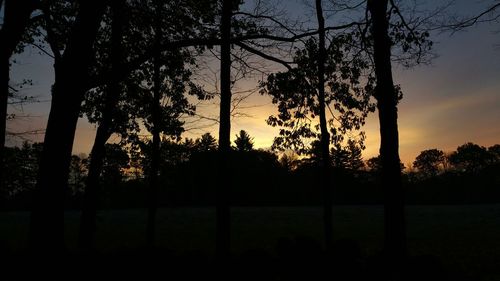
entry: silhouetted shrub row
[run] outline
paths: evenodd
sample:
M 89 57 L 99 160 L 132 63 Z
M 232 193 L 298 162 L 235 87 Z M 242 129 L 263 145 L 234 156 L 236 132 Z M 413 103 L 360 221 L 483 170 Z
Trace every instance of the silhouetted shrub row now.
M 318 179 L 318 170 L 314 163 L 302 164 L 292 171 L 281 165 L 274 154 L 264 151 L 254 150 L 247 152 L 233 152 L 230 161 L 230 172 L 232 183 L 232 204 L 241 206 L 250 205 L 288 206 L 301 205 L 321 205 L 322 195 Z M 411 174 L 405 174 L 404 180 L 406 191 L 406 200 L 408 204 L 455 204 L 500 203 L 500 164 L 495 164 L 474 172 L 448 171 L 432 177 L 421 178 Z M 163 165 L 161 173 L 161 184 L 159 198 L 159 206 L 206 206 L 215 204 L 215 189 L 217 178 L 217 155 L 215 151 L 194 153 L 189 160 L 172 165 Z M 332 183 L 334 191 L 334 203 L 339 204 L 382 204 L 383 188 L 378 183 L 378 173 L 374 171 L 352 171 L 337 169 L 332 171 Z M 142 178 L 123 180 L 118 180 L 114 177 L 104 177 L 101 190 L 100 203 L 101 208 L 130 208 L 146 206 L 146 198 L 147 180 Z M 30 202 L 31 189 L 20 191 L 1 204 L 3 209 L 28 209 Z M 67 195 L 66 208 L 80 208 L 82 196 L 82 189 L 74 188 Z

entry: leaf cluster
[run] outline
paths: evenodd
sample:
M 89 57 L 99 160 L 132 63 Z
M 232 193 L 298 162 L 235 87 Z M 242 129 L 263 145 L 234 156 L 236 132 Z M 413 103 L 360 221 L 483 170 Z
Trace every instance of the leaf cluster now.
M 269 75 L 267 81 L 261 82 L 261 94 L 271 95 L 272 101 L 278 108 L 278 114 L 269 117 L 266 122 L 270 125 L 281 128 L 278 137 L 274 139 L 273 149 L 293 149 L 301 153 L 307 152 L 306 140 L 319 138 L 319 131 L 317 119 L 321 106 L 325 106 L 330 113 L 329 125 L 331 134 L 331 143 L 336 144 L 342 142 L 345 134 L 353 130 L 359 130 L 364 123 L 367 115 L 375 109 L 371 101 L 374 79 L 366 74 L 369 70 L 369 63 L 358 52 L 355 42 L 357 38 L 351 33 L 340 33 L 332 37 L 326 51 L 326 61 L 318 62 L 318 38 L 312 37 L 306 41 L 303 48 L 297 48 L 294 57 L 295 67 L 285 72 L 281 72 Z M 325 64 L 325 104 L 321 105 L 318 100 L 318 63 Z

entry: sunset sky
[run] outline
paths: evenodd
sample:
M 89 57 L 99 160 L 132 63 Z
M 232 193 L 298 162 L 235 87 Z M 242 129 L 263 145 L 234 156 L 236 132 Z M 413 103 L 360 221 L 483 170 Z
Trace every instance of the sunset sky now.
M 500 42 L 500 34 L 496 33 L 500 29 L 500 25 L 486 24 L 458 33 L 434 34 L 432 39 L 436 42 L 434 51 L 438 56 L 431 64 L 409 69 L 394 65 L 395 83 L 400 84 L 403 90 L 404 97 L 399 107 L 400 152 L 403 163 L 410 163 L 421 150 L 432 148 L 438 148 L 449 152 L 465 142 L 473 142 L 487 147 L 500 142 L 500 48 L 496 47 Z M 34 96 L 42 102 L 26 105 L 21 108 L 11 108 L 10 112 L 31 117 L 19 118 L 8 123 L 8 131 L 21 131 L 43 129 L 48 116 L 50 103 L 50 88 L 54 79 L 51 59 L 30 48 L 25 53 L 16 56 L 12 68 L 12 83 L 28 79 L 33 80 L 33 86 L 28 86 L 22 93 L 29 96 Z M 248 117 L 234 119 L 232 125 L 232 137 L 242 128 L 254 137 L 256 147 L 265 148 L 270 146 L 277 130 L 267 125 L 264 120 L 271 114 L 275 113 L 275 109 L 268 98 L 256 94 L 245 102 L 243 111 Z M 73 149 L 74 153 L 89 153 L 95 132 L 95 127 L 82 119 L 79 123 Z M 373 113 L 370 117 L 364 129 L 367 135 L 365 158 L 377 155 L 379 145 L 377 113 Z M 482 1 L 466 1 L 456 7 L 458 12 L 475 11 L 470 6 Z M 205 131 L 211 132 L 217 137 L 217 126 L 189 132 L 188 136 L 193 137 Z M 38 135 L 33 138 L 39 142 L 44 136 Z M 208 111 L 217 110 L 209 107 Z M 11 140 L 10 145 L 16 143 Z

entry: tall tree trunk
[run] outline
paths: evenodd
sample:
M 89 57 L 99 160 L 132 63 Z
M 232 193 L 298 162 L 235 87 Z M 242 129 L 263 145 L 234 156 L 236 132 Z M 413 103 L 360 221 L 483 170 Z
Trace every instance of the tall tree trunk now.
M 374 44 L 374 56 L 376 80 L 375 96 L 379 113 L 381 143 L 380 154 L 382 165 L 382 183 L 385 194 L 384 210 L 385 214 L 385 249 L 388 263 L 387 268 L 393 280 L 400 280 L 402 263 L 406 254 L 406 240 L 405 217 L 404 197 L 401 179 L 401 174 L 399 152 L 398 126 L 397 121 L 398 116 L 397 109 L 398 100 L 393 81 L 391 61 L 391 41 L 388 34 L 388 19 L 387 12 L 388 0 L 368 0 L 368 6 L 372 19 L 372 28 Z
M 231 126 L 230 121 L 231 91 L 231 46 L 230 42 L 231 36 L 232 1 L 233 0 L 224 0 L 222 8 L 221 27 L 221 57 L 220 82 L 221 92 L 220 113 L 219 136 L 219 184 L 217 185 L 216 196 L 216 254 L 218 259 L 222 261 L 226 260 L 230 254 L 230 240 L 231 236 L 230 231 L 230 175 L 228 171 L 228 160 L 230 153 L 230 134 Z
M 4 174 L 4 151 L 6 131 L 7 104 L 8 102 L 10 73 L 10 58 L 13 54 L 16 47 L 19 43 L 26 28 L 29 22 L 31 13 L 32 13 L 38 1 L 34 0 L 6 0 L 5 2 L 3 24 L 0 34 L 0 119 L 0 191 L 3 187 L 4 181 L 3 172 Z M 0 4 L 0 9 L 2 8 L 3 0 Z
M 321 136 L 321 148 L 322 160 L 320 181 L 323 191 L 324 211 L 323 215 L 324 223 L 325 245 L 328 253 L 330 252 L 333 243 L 332 208 L 332 197 L 330 177 L 331 167 L 330 156 L 329 152 L 330 136 L 328 129 L 325 110 L 325 64 L 326 60 L 325 33 L 325 22 L 323 14 L 322 4 L 322 0 L 316 0 L 316 9 L 318 24 L 319 45 L 318 48 L 318 90 L 319 112 Z
M 78 120 L 81 103 L 85 92 L 89 74 L 89 68 L 94 58 L 93 51 L 93 46 L 101 18 L 104 11 L 105 1 L 97 0 L 80 1 L 79 11 L 64 54 L 61 61 L 55 68 L 55 75 L 56 79 L 52 92 L 51 108 L 44 140 L 44 144 L 31 214 L 29 239 L 31 249 L 37 254 L 42 254 L 50 252 L 56 255 L 62 254 L 64 250 L 64 197 L 68 190 L 67 185 L 71 155 L 76 126 Z
M 154 86 L 153 90 L 152 111 L 152 132 L 153 138 L 152 142 L 150 171 L 149 180 L 148 211 L 146 242 L 149 249 L 154 248 L 156 223 L 158 188 L 158 179 L 160 155 L 160 129 L 161 93 L 161 79 L 160 75 L 161 59 L 161 53 L 160 49 L 161 39 L 161 25 L 160 14 L 161 2 L 157 0 L 156 4 L 155 29 L 155 52 L 153 60 L 153 80 Z
M 103 115 L 103 120 L 97 130 L 94 143 L 91 152 L 90 163 L 86 183 L 83 201 L 82 211 L 80 223 L 80 228 L 78 244 L 80 251 L 89 252 L 93 250 L 96 227 L 96 220 L 98 203 L 99 185 L 99 181 L 102 170 L 105 153 L 105 145 L 110 136 L 110 128 L 104 119 L 105 115 Z
M 7 108 L 9 89 L 9 74 L 10 70 L 9 66 L 10 56 L 2 54 L 0 58 L 0 81 L 1 85 L 0 94 L 0 115 L 2 119 L 0 121 L 0 194 L 4 187 L 4 152 L 6 129 Z
M 80 250 L 85 251 L 91 251 L 94 246 L 94 240 L 96 228 L 96 220 L 98 204 L 99 188 L 99 181 L 102 171 L 105 154 L 105 145 L 112 133 L 112 122 L 114 114 L 121 93 L 120 80 L 118 74 L 122 61 L 122 48 L 123 10 L 124 0 L 111 0 L 111 7 L 112 15 L 111 48 L 110 52 L 111 60 L 111 69 L 112 75 L 108 91 L 104 96 L 104 107 L 102 113 L 102 119 L 97 130 L 90 157 L 90 162 L 83 202 L 81 220 L 80 219 L 79 246 Z

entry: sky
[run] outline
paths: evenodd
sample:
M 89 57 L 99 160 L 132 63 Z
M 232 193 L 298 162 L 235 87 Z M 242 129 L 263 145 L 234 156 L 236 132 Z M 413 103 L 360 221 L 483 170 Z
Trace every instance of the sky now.
M 419 152 L 425 149 L 436 148 L 446 151 L 455 150 L 458 146 L 467 142 L 473 142 L 487 147 L 500 142 L 500 48 L 496 47 L 500 42 L 500 34 L 494 31 L 500 30 L 500 25 L 485 24 L 469 29 L 465 32 L 438 34 L 434 34 L 432 38 L 435 43 L 433 51 L 437 56 L 430 65 L 423 65 L 408 69 L 397 65 L 393 66 L 395 83 L 401 85 L 404 97 L 399 106 L 400 153 L 402 161 L 405 165 L 412 162 Z M 33 84 L 22 89 L 21 94 L 35 97 L 39 102 L 8 109 L 10 113 L 15 113 L 19 116 L 8 123 L 7 128 L 11 131 L 24 131 L 44 129 L 50 108 L 50 90 L 54 77 L 51 59 L 28 47 L 25 52 L 14 57 L 11 69 L 11 78 L 13 86 L 24 79 L 31 79 Z M 239 130 L 245 129 L 253 138 L 257 148 L 269 148 L 278 130 L 267 125 L 265 119 L 277 111 L 268 98 L 257 93 L 247 99 L 241 110 L 246 117 L 232 118 L 232 133 L 233 139 Z M 95 134 L 95 126 L 81 119 L 78 124 L 73 150 L 74 154 L 89 153 Z M 364 130 L 367 136 L 364 159 L 377 155 L 380 141 L 377 112 L 368 117 Z M 471 13 L 487 1 L 461 1 L 454 9 L 459 13 Z M 211 132 L 214 136 L 218 136 L 216 125 L 212 127 L 188 131 L 186 137 L 194 137 L 204 132 Z M 199 108 L 214 115 L 217 111 L 216 106 L 209 104 Z M 243 87 L 254 87 L 255 79 L 245 82 Z M 43 134 L 31 137 L 35 141 L 43 141 Z M 12 145 L 20 142 L 11 139 L 8 144 Z

